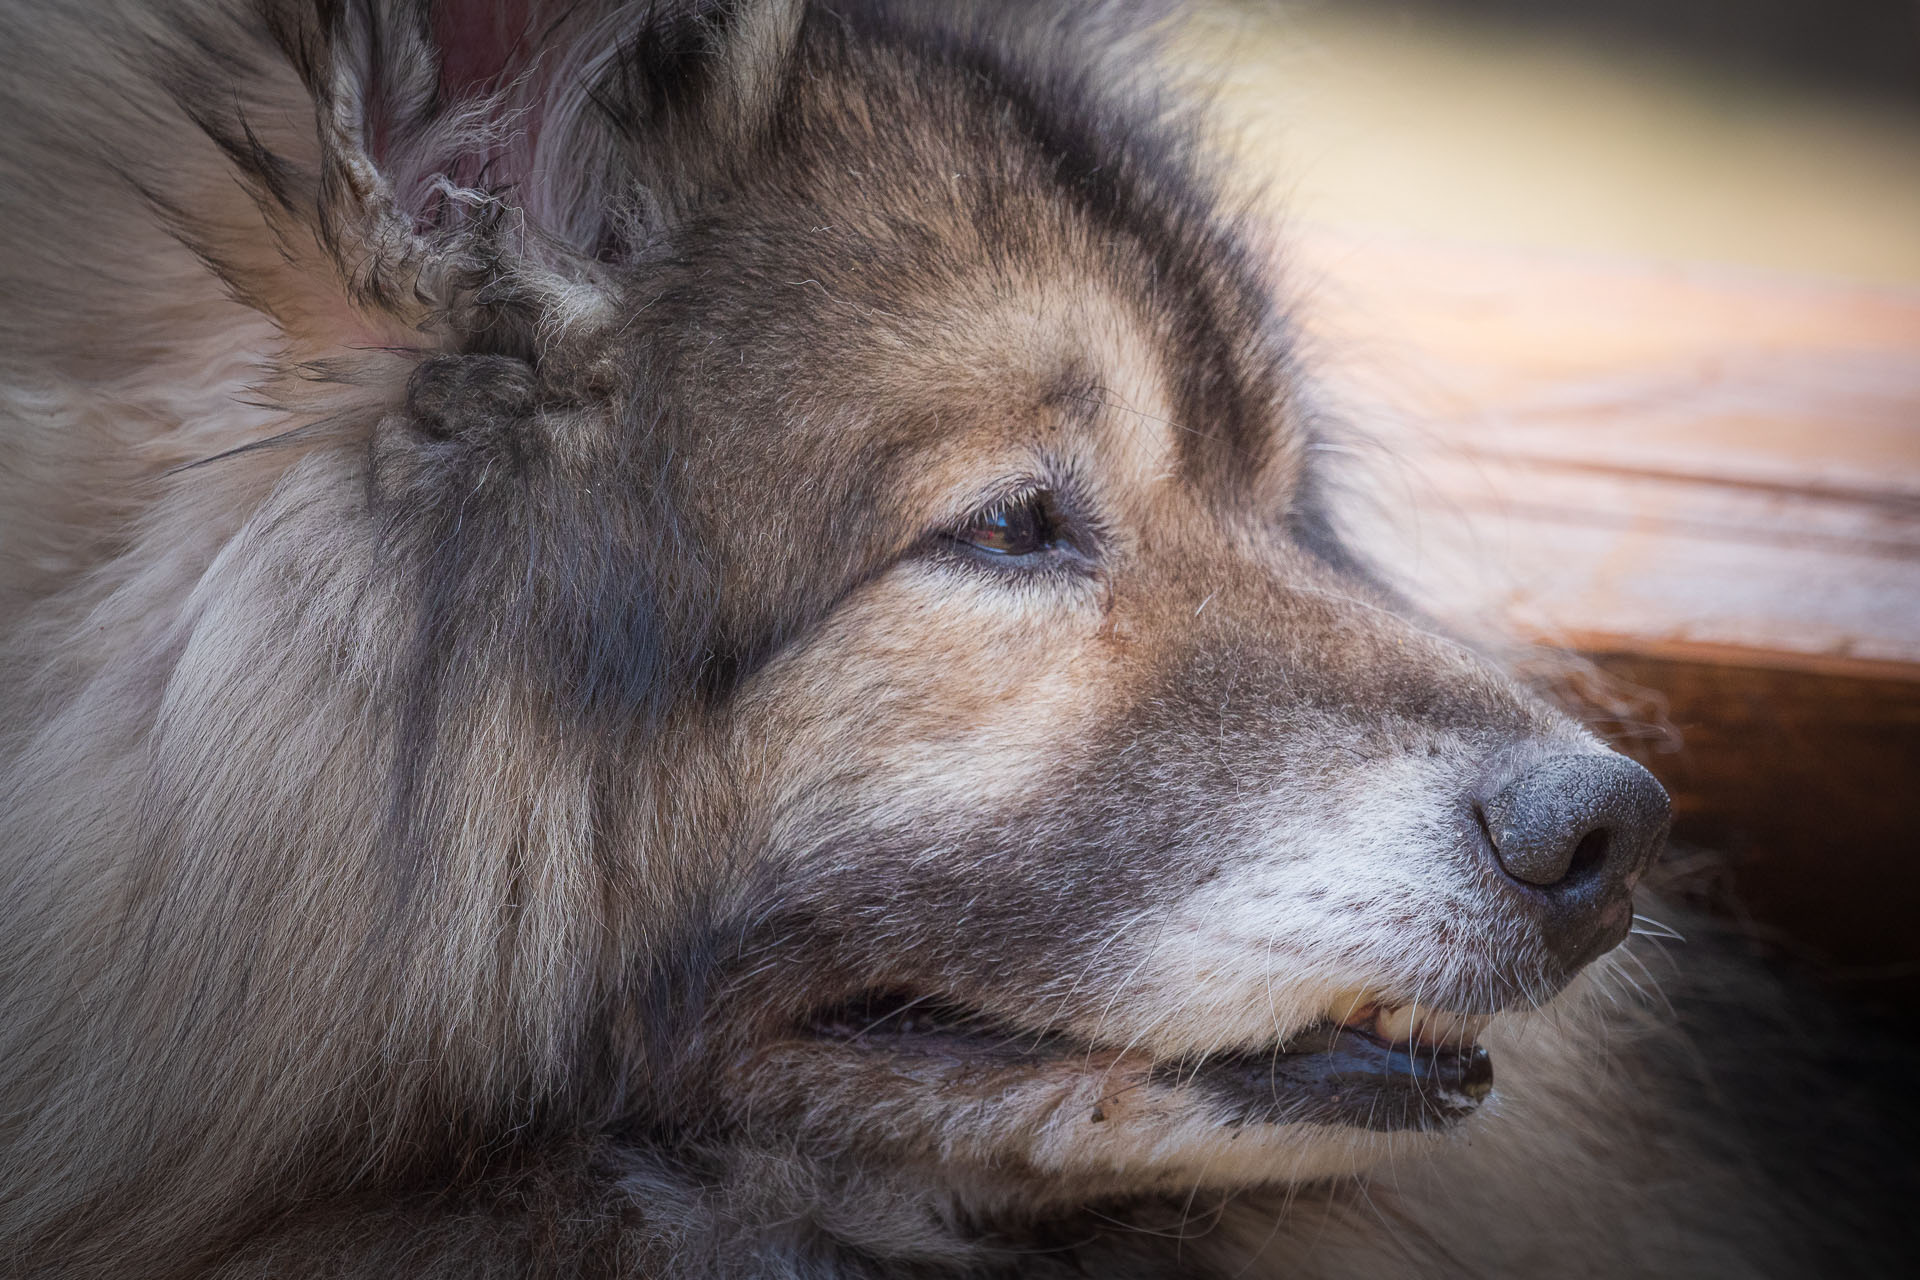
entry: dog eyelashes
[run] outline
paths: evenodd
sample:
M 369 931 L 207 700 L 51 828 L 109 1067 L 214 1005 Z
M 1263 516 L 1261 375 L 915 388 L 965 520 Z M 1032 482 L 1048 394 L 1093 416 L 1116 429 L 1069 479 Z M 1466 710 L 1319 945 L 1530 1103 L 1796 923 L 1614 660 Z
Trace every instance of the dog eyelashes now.
M 955 540 L 990 556 L 1011 559 L 1041 554 L 1060 549 L 1063 537 L 1058 507 L 1051 490 L 1034 490 L 999 502 L 972 515 L 958 533 L 953 536 Z
M 996 499 L 934 537 L 931 549 L 943 558 L 986 571 L 1034 579 L 1036 575 L 1053 576 L 1063 572 L 1081 574 L 1092 570 L 1099 541 L 1097 528 L 1054 488 L 1036 486 Z

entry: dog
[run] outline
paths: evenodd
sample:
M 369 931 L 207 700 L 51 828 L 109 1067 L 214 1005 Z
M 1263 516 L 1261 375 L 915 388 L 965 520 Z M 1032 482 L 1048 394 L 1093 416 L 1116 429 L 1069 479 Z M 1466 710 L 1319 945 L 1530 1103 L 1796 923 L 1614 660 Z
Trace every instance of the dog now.
M 1146 83 L 1155 16 L 1113 8 L 829 0 L 9 1 L 4 47 L 4 754 L 0 761 L 0 1254 L 15 1275 L 70 1277 L 1802 1275 L 1852 1240 L 1849 1192 L 1789 1197 L 1659 1001 L 1644 998 L 1634 907 L 1669 823 L 1660 784 L 1477 650 L 1412 609 L 1348 547 L 1320 409 L 1267 250 L 1216 193 L 1190 112 Z M 1709 948 L 1662 982 L 1681 1006 L 1724 965 Z

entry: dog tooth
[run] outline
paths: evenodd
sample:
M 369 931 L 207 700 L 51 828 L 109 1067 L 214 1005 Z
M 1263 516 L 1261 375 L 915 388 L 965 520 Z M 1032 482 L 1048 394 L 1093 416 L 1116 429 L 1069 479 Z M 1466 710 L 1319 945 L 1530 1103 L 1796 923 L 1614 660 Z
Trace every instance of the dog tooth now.
M 1486 1023 L 1485 1017 L 1457 1014 L 1438 1009 L 1423 1012 L 1413 1036 L 1421 1043 L 1437 1046 L 1462 1046 L 1473 1043 L 1479 1031 Z
M 1337 992 L 1328 999 L 1325 1006 L 1327 1021 L 1346 1026 L 1365 1026 L 1371 1021 L 1377 1004 L 1364 989 L 1354 988 Z
M 1375 1019 L 1375 1034 L 1390 1044 L 1407 1043 L 1411 1038 L 1415 1021 L 1415 1011 L 1409 1006 L 1381 1010 Z

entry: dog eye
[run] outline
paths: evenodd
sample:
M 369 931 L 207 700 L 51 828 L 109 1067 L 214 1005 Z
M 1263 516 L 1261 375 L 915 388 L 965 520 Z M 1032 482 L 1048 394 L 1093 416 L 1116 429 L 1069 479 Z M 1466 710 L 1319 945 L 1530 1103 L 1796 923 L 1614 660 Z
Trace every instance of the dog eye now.
M 973 516 L 955 537 L 955 541 L 997 557 L 1022 557 L 1053 550 L 1061 544 L 1058 515 L 1051 494 L 1045 491 L 1037 491 L 981 511 Z

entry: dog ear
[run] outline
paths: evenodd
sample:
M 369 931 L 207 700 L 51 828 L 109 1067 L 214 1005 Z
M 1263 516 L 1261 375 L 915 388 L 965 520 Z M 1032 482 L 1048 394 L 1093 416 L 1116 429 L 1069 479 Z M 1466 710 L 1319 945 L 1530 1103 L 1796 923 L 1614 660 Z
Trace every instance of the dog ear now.
M 459 214 L 459 192 L 494 194 L 562 243 L 587 252 L 599 247 L 606 213 L 638 182 L 655 204 L 671 205 L 699 178 L 704 160 L 739 144 L 763 122 L 798 27 L 800 0 L 638 0 L 600 5 L 573 0 L 418 0 L 391 14 L 350 7 L 335 18 L 336 71 L 330 93 L 343 140 L 363 153 L 414 217 L 433 226 Z
M 317 108 L 321 152 L 309 209 L 293 210 L 286 173 L 259 157 L 247 124 L 228 125 L 222 145 L 264 189 L 257 202 L 272 215 L 275 201 L 313 227 L 357 306 L 433 335 L 438 348 L 524 355 L 606 309 L 606 265 L 626 259 L 630 246 L 697 197 L 714 166 L 763 125 L 799 25 L 802 0 L 331 0 L 290 8 L 265 0 L 274 38 L 298 70 Z

